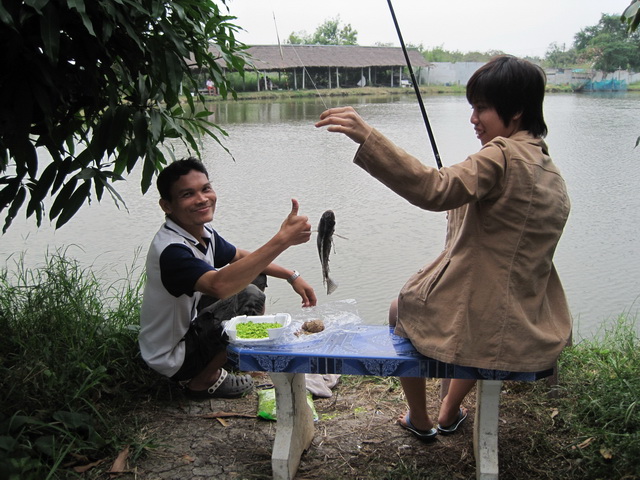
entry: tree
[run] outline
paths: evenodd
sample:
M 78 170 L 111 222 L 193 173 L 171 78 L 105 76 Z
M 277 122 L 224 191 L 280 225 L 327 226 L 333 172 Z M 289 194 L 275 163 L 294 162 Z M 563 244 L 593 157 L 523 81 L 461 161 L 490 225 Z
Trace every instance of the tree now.
M 553 68 L 567 68 L 575 64 L 576 60 L 576 53 L 574 48 L 567 50 L 565 44 L 560 45 L 554 42 L 549 45 L 545 55 L 545 59 L 549 66 Z
M 301 44 L 340 45 L 357 45 L 357 32 L 350 24 L 340 27 L 340 19 L 338 15 L 335 19 L 327 19 L 324 23 L 317 27 L 313 35 L 307 35 L 305 31 L 299 32 L 292 32 L 287 39 L 287 43 L 294 44 Z
M 220 143 L 219 135 L 227 134 L 207 119 L 210 114 L 205 110 L 196 113 L 196 105 L 204 104 L 204 98 L 199 92 L 198 72 L 203 72 L 216 83 L 222 96 L 235 95 L 224 73 L 224 67 L 243 73 L 245 61 L 242 51 L 246 47 L 234 39 L 237 28 L 212 0 L 91 0 L 26 0 L 0 2 L 0 66 L 0 212 L 7 210 L 3 233 L 27 200 L 26 217 L 35 216 L 38 227 L 47 210 L 45 199 L 50 199 L 49 218 L 56 221 L 56 229 L 65 224 L 92 195 L 100 202 L 106 189 L 118 206 L 123 202 L 112 184 L 143 161 L 141 191 L 147 192 L 154 176 L 167 162 L 161 147 L 172 157 L 169 139 L 181 139 L 193 155 L 200 156 L 198 137 L 209 134 Z M 219 54 L 209 48 L 212 43 L 217 45 Z
M 624 25 L 618 16 L 603 14 L 598 24 L 584 29 L 575 35 L 574 44 L 577 55 L 585 61 L 592 62 L 595 69 L 607 72 L 613 72 L 619 68 L 640 69 L 640 36 L 636 34 L 628 34 Z

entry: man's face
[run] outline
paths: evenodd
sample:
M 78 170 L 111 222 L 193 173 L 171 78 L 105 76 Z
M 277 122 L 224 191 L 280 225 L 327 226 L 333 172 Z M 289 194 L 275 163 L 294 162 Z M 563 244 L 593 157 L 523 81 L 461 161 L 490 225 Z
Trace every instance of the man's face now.
M 180 226 L 191 233 L 197 232 L 199 234 L 203 225 L 210 222 L 213 218 L 217 197 L 206 175 L 196 170 L 192 170 L 187 174 L 182 176 L 171 186 L 171 201 L 160 199 L 160 206 L 167 215 Z

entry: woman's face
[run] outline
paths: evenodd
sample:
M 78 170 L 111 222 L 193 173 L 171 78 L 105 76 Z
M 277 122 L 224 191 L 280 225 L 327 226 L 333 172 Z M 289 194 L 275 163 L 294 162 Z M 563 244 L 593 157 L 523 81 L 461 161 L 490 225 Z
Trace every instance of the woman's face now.
M 472 113 L 470 121 L 473 124 L 476 135 L 483 146 L 498 136 L 509 137 L 519 130 L 520 120 L 520 114 L 515 115 L 513 119 L 506 126 L 500 117 L 494 107 L 482 102 L 472 103 Z

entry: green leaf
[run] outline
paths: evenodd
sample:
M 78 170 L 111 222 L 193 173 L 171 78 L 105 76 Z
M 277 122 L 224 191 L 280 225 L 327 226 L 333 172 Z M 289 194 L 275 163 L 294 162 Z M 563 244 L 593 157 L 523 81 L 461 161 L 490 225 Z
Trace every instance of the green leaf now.
M 45 8 L 44 13 L 40 19 L 42 41 L 45 54 L 50 59 L 51 63 L 55 65 L 58 63 L 60 48 L 60 27 L 57 10 L 50 4 Z
M 42 9 L 48 4 L 50 0 L 25 0 L 24 3 L 29 6 L 33 8 L 40 15 L 42 15 Z
M 35 181 L 35 186 L 31 193 L 31 198 L 27 208 L 27 218 L 36 210 L 47 194 L 56 176 L 57 170 L 57 166 L 55 162 L 53 162 L 45 168 L 39 179 Z
M 58 216 L 68 202 L 75 189 L 77 182 L 76 178 L 73 178 L 67 182 L 57 195 L 55 200 L 49 212 L 49 217 L 51 221 Z
M 142 155 L 145 153 L 147 144 L 148 130 L 147 118 L 144 112 L 140 110 L 135 112 L 133 120 L 134 134 L 134 143 L 136 147 L 138 155 Z
M 105 183 L 107 182 L 106 178 L 103 176 L 99 175 L 94 178 L 94 190 L 96 194 L 96 198 L 98 202 L 100 202 L 102 198 L 104 190 Z
M 68 222 L 80 208 L 86 200 L 90 198 L 91 181 L 87 180 L 80 185 L 65 203 L 64 207 L 56 223 L 55 228 L 58 229 Z
M 121 203 L 128 212 L 126 205 L 126 204 L 123 199 L 119 194 L 114 188 L 113 186 L 108 183 L 105 182 L 104 185 L 107 189 L 115 203 L 118 208 Z
M 0 192 L 0 211 L 4 210 L 15 197 L 18 191 L 21 186 L 21 179 L 18 177 L 7 179 L 3 179 L 6 185 Z
M 0 4 L 0 22 L 1 22 L 7 25 L 11 25 L 14 23 L 13 19 L 9 13 L 4 7 L 1 2 Z
M 57 167 L 56 177 L 54 181 L 53 185 L 51 189 L 51 193 L 54 194 L 63 184 L 65 180 L 71 169 L 72 163 L 73 161 L 71 157 L 68 157 L 60 163 Z
M 5 224 L 3 228 L 3 233 L 5 233 L 11 224 L 17 213 L 19 209 L 22 205 L 26 197 L 26 190 L 24 186 L 20 186 L 15 197 L 12 202 L 5 219 Z
M 96 36 L 93 27 L 92 23 L 87 14 L 84 0 L 67 0 L 67 4 L 70 9 L 74 9 L 78 12 L 87 31 L 91 35 L 95 37 Z
M 141 187 L 143 194 L 146 193 L 151 185 L 154 173 L 157 171 L 154 159 L 156 152 L 153 148 L 145 157 L 144 161 L 142 178 L 141 181 Z

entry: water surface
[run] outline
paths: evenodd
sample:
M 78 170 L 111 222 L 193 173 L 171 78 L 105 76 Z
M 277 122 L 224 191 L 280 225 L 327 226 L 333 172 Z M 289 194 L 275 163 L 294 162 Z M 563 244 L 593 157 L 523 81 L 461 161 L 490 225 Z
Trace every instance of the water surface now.
M 312 126 L 325 107 L 318 98 L 277 102 L 239 102 L 214 105 L 216 122 L 230 134 L 223 144 L 233 153 L 233 159 L 212 140 L 204 145 L 204 159 L 219 197 L 214 225 L 225 238 L 243 248 L 256 249 L 274 235 L 290 209 L 290 197 L 299 199 L 302 214 L 308 215 L 315 227 L 323 211 L 330 208 L 336 213 L 338 238 L 330 261 L 331 275 L 340 285 L 334 294 L 326 296 L 314 237 L 310 243 L 289 249 L 277 261 L 299 271 L 318 291 L 320 302 L 354 298 L 366 323 L 385 324 L 388 305 L 411 274 L 437 256 L 443 246 L 446 214 L 422 211 L 398 197 L 351 162 L 358 146 L 347 138 Z M 556 264 L 566 289 L 578 336 L 594 334 L 605 319 L 637 310 L 636 300 L 640 292 L 640 249 L 635 229 L 640 219 L 639 169 L 640 150 L 633 148 L 640 131 L 640 96 L 629 94 L 548 95 L 545 104 L 550 152 L 566 179 L 572 202 L 572 213 L 556 255 Z M 141 264 L 149 243 L 163 219 L 154 188 L 142 197 L 135 175 L 118 187 L 128 205 L 128 212 L 114 207 L 109 200 L 87 206 L 66 226 L 56 233 L 49 225 L 37 231 L 30 221 L 17 220 L 0 242 L 0 251 L 11 264 L 23 251 L 28 265 L 37 265 L 46 249 L 69 245 L 68 253 L 111 279 L 121 278 L 128 267 Z M 324 98 L 326 105 L 353 104 L 367 121 L 426 164 L 436 165 L 416 100 L 411 96 L 394 97 Z M 444 166 L 456 163 L 480 148 L 469 121 L 471 111 L 463 96 L 433 96 L 424 99 Z M 268 312 L 298 312 L 299 300 L 285 281 L 270 280 Z

